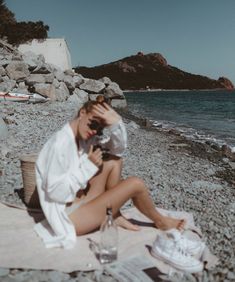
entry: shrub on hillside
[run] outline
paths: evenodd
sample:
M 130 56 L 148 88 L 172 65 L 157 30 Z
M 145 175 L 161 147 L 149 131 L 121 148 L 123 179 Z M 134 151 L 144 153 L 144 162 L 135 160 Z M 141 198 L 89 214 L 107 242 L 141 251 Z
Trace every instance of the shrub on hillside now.
M 33 21 L 24 22 L 26 21 L 21 22 L 17 22 L 15 19 L 14 13 L 11 12 L 6 6 L 4 2 L 4 0 L 0 0 L 0 19 L 1 17 L 0 26 L 0 38 L 6 38 L 8 42 L 14 45 L 17 45 L 28 41 L 34 39 L 44 39 L 48 37 L 49 26 L 44 24 L 42 21 L 32 22 Z

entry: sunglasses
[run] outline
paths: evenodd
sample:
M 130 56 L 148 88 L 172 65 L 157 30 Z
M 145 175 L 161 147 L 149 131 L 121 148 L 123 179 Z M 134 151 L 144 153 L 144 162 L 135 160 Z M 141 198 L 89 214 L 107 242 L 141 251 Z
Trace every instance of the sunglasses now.
M 103 130 L 104 126 L 96 120 L 91 120 L 89 124 L 88 123 L 88 127 L 92 130 L 96 130 L 97 134 L 96 132 L 96 135 L 100 135 L 99 136 L 103 134 Z

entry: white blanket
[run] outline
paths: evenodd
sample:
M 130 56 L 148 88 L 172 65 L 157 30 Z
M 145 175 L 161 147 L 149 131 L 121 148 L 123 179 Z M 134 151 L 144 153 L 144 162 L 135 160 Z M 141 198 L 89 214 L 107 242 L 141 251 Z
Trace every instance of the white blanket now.
M 98 243 L 100 234 L 98 230 L 88 235 L 77 237 L 77 242 L 75 248 L 71 250 L 66 250 L 57 248 L 51 249 L 46 249 L 43 243 L 33 229 L 36 220 L 42 219 L 42 214 L 38 213 L 30 213 L 26 210 L 8 206 L 0 203 L 0 267 L 15 268 L 49 270 L 56 270 L 66 272 L 81 271 L 101 269 L 101 265 L 93 252 L 90 248 L 90 242 L 88 238 Z M 154 258 L 150 255 L 149 250 L 159 230 L 149 226 L 142 226 L 140 231 L 129 231 L 119 228 L 119 236 L 118 259 L 122 260 L 130 256 L 141 255 L 146 256 L 153 261 L 156 266 L 164 273 L 169 273 L 169 266 L 161 261 Z M 200 230 L 195 228 L 193 218 L 191 214 L 183 212 L 165 211 L 159 209 L 160 212 L 169 214 L 175 217 L 186 218 L 191 229 L 186 230 L 187 236 L 201 238 L 196 234 L 200 234 Z M 150 224 L 148 219 L 134 208 L 122 211 L 127 218 L 131 218 L 138 221 L 144 222 L 148 225 Z M 206 248 L 203 255 L 203 260 L 208 262 L 206 267 L 210 268 L 216 265 L 218 259 Z M 196 230 L 196 233 L 192 230 Z

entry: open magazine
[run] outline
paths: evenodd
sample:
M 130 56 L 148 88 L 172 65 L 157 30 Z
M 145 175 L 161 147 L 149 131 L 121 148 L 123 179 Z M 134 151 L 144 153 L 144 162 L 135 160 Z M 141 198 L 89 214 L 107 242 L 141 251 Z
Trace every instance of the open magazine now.
M 156 267 L 147 257 L 139 256 L 135 256 L 121 261 L 117 261 L 113 263 L 105 265 L 104 270 L 105 268 L 105 271 L 116 279 L 120 282 L 146 282 L 159 281 L 163 281 L 160 277 L 162 273 Z

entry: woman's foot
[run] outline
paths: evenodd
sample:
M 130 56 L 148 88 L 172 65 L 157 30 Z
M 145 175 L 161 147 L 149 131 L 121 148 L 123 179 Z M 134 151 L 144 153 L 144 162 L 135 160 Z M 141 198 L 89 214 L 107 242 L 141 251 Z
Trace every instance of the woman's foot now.
M 137 225 L 133 224 L 127 219 L 124 216 L 120 215 L 115 219 L 115 221 L 118 226 L 128 230 L 135 231 L 139 231 L 140 229 L 141 228 Z
M 175 229 L 182 230 L 184 229 L 186 222 L 184 219 L 179 219 L 173 218 L 166 216 L 161 216 L 161 218 L 156 221 L 155 224 L 156 227 L 162 230 L 167 230 L 175 228 Z

